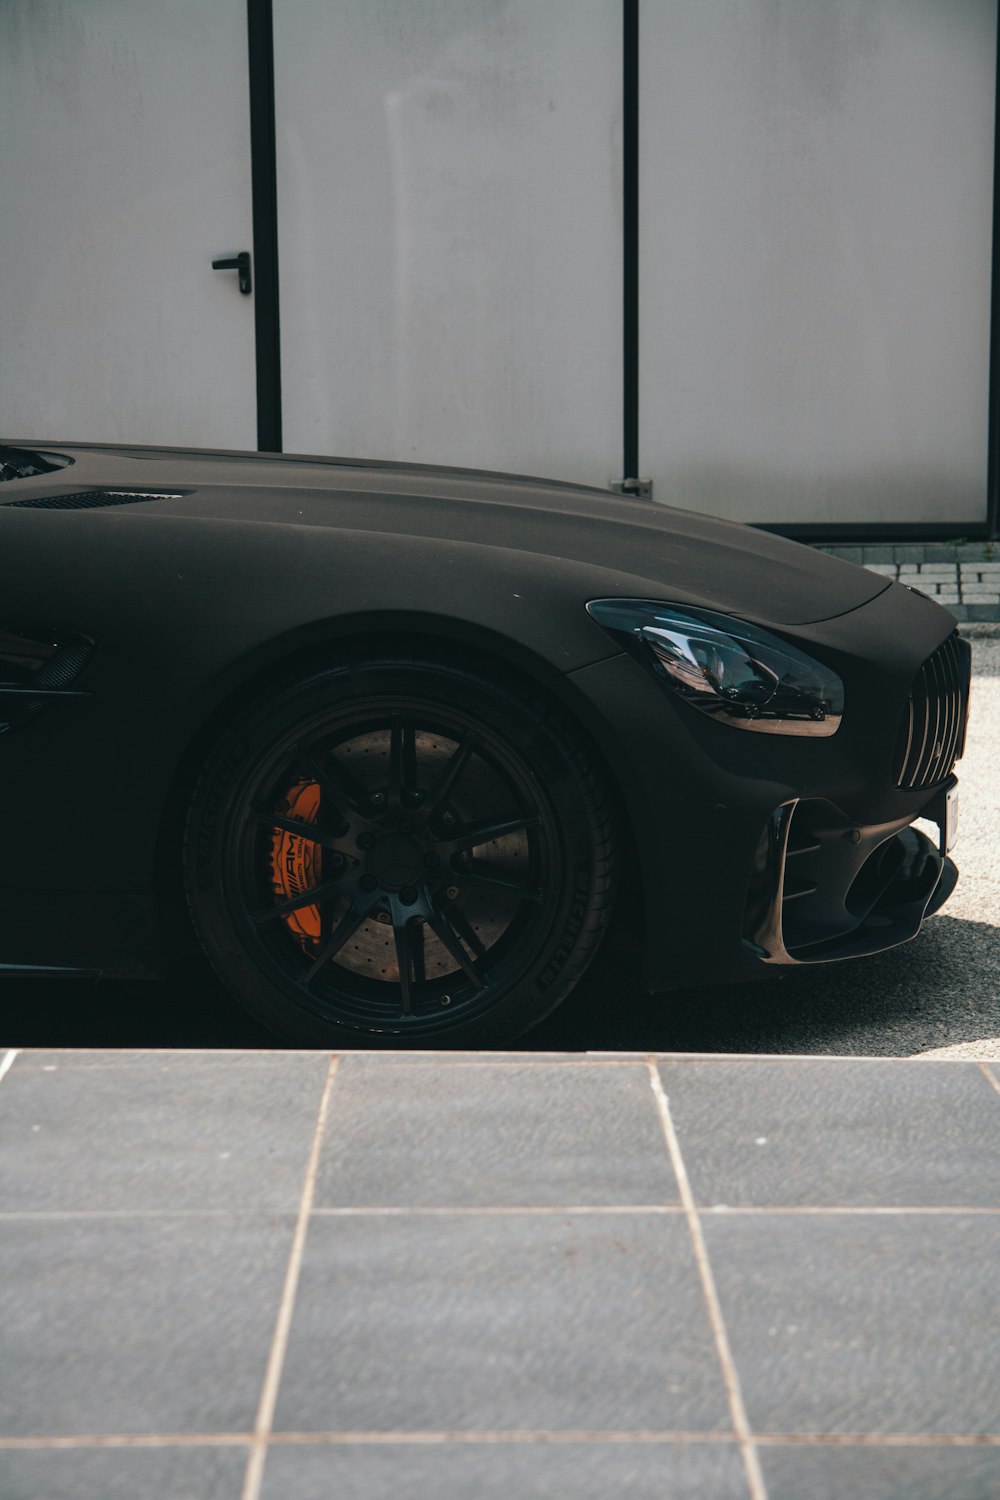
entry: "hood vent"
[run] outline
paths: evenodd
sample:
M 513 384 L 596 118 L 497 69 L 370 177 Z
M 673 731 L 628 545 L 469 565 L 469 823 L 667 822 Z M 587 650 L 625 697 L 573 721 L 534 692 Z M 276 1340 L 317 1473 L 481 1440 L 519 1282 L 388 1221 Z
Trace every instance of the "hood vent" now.
M 38 452 L 6 445 L 0 445 L 0 482 L 32 477 L 67 467 L 73 460 L 64 455 Z
M 155 492 L 112 490 L 92 490 L 78 493 L 33 497 L 7 502 L 9 508 L 27 508 L 61 510 L 83 510 L 153 501 L 184 498 L 182 492 Z

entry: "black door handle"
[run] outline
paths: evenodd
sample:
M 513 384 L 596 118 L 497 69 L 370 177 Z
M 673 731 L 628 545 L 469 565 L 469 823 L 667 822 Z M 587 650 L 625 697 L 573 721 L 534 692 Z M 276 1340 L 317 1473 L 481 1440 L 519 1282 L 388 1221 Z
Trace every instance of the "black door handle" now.
M 251 257 L 249 252 L 243 251 L 234 256 L 212 260 L 212 268 L 218 270 L 237 270 L 239 275 L 239 289 L 242 294 L 248 295 L 252 292 L 251 273 Z

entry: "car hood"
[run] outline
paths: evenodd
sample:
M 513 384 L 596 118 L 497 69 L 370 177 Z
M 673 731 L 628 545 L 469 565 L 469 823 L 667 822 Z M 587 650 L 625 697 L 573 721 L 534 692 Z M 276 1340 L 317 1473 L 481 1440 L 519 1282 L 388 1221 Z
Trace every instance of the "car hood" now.
M 779 625 L 809 624 L 842 615 L 868 603 L 888 586 L 886 579 L 804 546 L 748 526 L 581 486 L 477 471 L 352 460 L 145 448 L 25 443 L 17 446 L 67 458 L 70 464 L 2 486 L 0 506 L 102 489 L 118 491 L 104 516 L 169 516 L 377 533 L 389 538 L 437 539 L 557 559 L 628 576 L 654 597 L 693 603 Z M 135 504 L 121 503 L 129 490 L 136 492 Z

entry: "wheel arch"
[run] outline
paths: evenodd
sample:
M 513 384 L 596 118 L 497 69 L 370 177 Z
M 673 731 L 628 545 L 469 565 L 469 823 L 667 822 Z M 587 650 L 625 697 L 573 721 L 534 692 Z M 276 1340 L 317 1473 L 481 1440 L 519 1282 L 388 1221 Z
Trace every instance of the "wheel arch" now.
M 613 928 L 642 927 L 643 877 L 628 799 L 598 712 L 576 683 L 543 655 L 490 629 L 451 617 L 407 612 L 358 615 L 316 622 L 269 641 L 232 664 L 200 697 L 200 710 L 172 775 L 161 809 L 154 859 L 155 887 L 162 914 L 161 933 L 167 957 L 186 955 L 197 948 L 183 892 L 180 852 L 185 821 L 197 778 L 213 745 L 230 721 L 270 687 L 331 663 L 379 655 L 419 658 L 504 673 L 510 683 L 537 694 L 551 693 L 586 742 L 603 775 L 614 804 L 621 846 L 621 890 Z M 631 931 L 629 941 L 638 940 L 639 931 Z

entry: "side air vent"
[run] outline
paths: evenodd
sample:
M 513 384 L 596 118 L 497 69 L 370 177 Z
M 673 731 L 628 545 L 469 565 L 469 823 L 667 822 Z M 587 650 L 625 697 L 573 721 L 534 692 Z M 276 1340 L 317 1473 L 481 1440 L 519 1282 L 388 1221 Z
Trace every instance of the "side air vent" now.
M 33 497 L 7 502 L 9 508 L 27 508 L 61 510 L 83 510 L 138 503 L 182 498 L 182 492 L 155 492 L 108 490 L 93 490 L 78 493 Z
M 0 734 L 20 728 L 31 720 L 56 699 L 76 699 L 90 697 L 89 693 L 69 686 L 88 663 L 94 651 L 93 643 L 84 637 L 62 631 L 28 630 L 0 627 Z
M 971 662 L 971 647 L 956 631 L 924 662 L 914 682 L 903 714 L 894 760 L 894 775 L 897 786 L 906 789 L 923 789 L 945 781 L 963 752 L 968 711 Z

